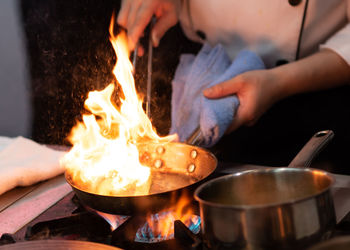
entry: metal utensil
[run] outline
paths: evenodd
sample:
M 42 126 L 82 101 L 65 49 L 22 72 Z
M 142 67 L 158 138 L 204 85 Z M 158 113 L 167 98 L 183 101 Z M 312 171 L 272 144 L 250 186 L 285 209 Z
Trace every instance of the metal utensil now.
M 151 100 L 152 82 L 152 68 L 153 50 L 152 37 L 151 33 L 153 28 L 156 21 L 156 18 L 153 16 L 150 23 L 150 29 L 148 43 L 148 53 L 147 72 L 147 84 L 146 103 L 146 114 L 149 118 L 151 114 L 150 108 L 151 104 Z
M 133 68 L 133 74 L 135 77 L 136 66 L 137 62 L 138 46 L 139 46 L 138 43 L 137 43 L 134 50 L 133 57 L 133 62 L 132 60 Z
M 208 248 L 223 249 L 298 249 L 314 243 L 329 233 L 335 225 L 336 220 L 331 188 L 335 179 L 325 171 L 308 168 L 303 168 L 302 163 L 308 165 L 316 154 L 320 152 L 333 137 L 333 131 L 322 131 L 315 134 L 292 161 L 289 167 L 279 168 L 272 168 L 244 171 L 214 179 L 201 185 L 195 192 L 195 199 L 199 201 L 202 221 L 202 230 L 205 243 Z
M 186 143 L 192 145 L 201 146 L 204 141 L 204 139 L 201 132 L 200 127 L 197 127 L 193 132 L 188 138 L 185 142 Z

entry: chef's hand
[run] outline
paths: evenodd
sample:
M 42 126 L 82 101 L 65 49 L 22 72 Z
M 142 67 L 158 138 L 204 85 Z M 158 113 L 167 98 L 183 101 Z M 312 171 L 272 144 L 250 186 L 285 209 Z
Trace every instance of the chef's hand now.
M 180 10 L 181 4 L 181 0 L 122 0 L 121 8 L 117 20 L 118 24 L 122 26 L 127 29 L 128 33 L 129 41 L 129 46 L 130 50 L 133 50 L 139 39 L 142 35 L 145 28 L 150 21 L 153 15 L 156 15 L 157 20 L 154 26 L 151 34 L 152 38 L 153 45 L 157 47 L 161 38 L 168 29 L 175 25 L 178 21 L 178 14 Z
M 278 88 L 276 87 L 277 83 L 274 74 L 270 74 L 269 70 L 257 70 L 243 73 L 229 80 L 216 85 L 203 91 L 204 96 L 211 99 L 220 98 L 231 95 L 236 94 L 240 102 L 237 112 L 232 123 L 226 132 L 227 133 L 231 132 L 242 125 L 246 125 L 251 126 L 260 118 L 262 114 L 272 106 L 279 98 Z
M 253 125 L 267 109 L 276 102 L 286 97 L 301 93 L 332 88 L 350 83 L 350 72 L 349 64 L 334 51 L 327 49 L 322 50 L 302 59 L 272 69 L 252 71 L 246 72 L 231 79 L 205 90 L 203 94 L 208 98 L 219 98 L 235 94 L 237 95 L 240 101 L 240 105 L 234 118 L 233 122 L 227 131 L 230 132 L 236 129 L 242 125 Z

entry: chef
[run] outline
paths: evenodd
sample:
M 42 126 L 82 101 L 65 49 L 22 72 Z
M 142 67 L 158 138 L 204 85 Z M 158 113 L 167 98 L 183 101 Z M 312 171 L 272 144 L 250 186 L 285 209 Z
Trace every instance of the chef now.
M 204 91 L 203 94 L 208 98 L 220 98 L 236 93 L 241 103 L 228 133 L 243 125 L 250 125 L 255 123 L 263 113 L 279 100 L 299 93 L 339 86 L 350 82 L 350 0 L 271 0 L 267 1 L 253 0 L 238 1 L 234 0 L 227 1 L 207 0 L 124 0 L 118 17 L 118 23 L 128 29 L 130 47 L 133 49 L 153 14 L 158 18 L 152 33 L 153 46 L 158 46 L 160 39 L 168 29 L 180 21 L 183 31 L 190 39 L 214 45 L 220 43 L 224 46 L 229 56 L 233 59 L 237 53 L 243 49 L 248 49 L 257 53 L 264 60 L 267 70 L 252 71 L 244 73 Z

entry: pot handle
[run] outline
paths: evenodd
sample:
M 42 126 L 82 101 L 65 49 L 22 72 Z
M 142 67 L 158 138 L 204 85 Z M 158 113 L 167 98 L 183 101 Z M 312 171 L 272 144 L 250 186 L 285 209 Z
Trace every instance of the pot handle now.
M 312 161 L 325 147 L 333 138 L 335 133 L 331 130 L 323 130 L 325 131 L 320 131 L 314 134 L 311 138 L 304 146 L 289 164 L 288 167 L 305 168 L 309 167 L 310 166 Z

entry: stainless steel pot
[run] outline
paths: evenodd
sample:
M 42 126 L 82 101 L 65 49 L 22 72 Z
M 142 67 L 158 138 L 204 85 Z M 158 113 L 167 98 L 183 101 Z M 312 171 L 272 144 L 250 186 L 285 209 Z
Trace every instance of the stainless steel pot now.
M 307 246 L 325 236 L 335 225 L 335 212 L 330 189 L 334 181 L 331 175 L 324 171 L 313 169 L 303 168 L 311 163 L 312 158 L 333 138 L 333 131 L 322 131 L 315 134 L 298 154 L 287 168 L 272 168 L 246 171 L 221 177 L 202 184 L 195 192 L 195 199 L 199 201 L 203 236 L 206 247 L 216 249 L 296 249 Z

